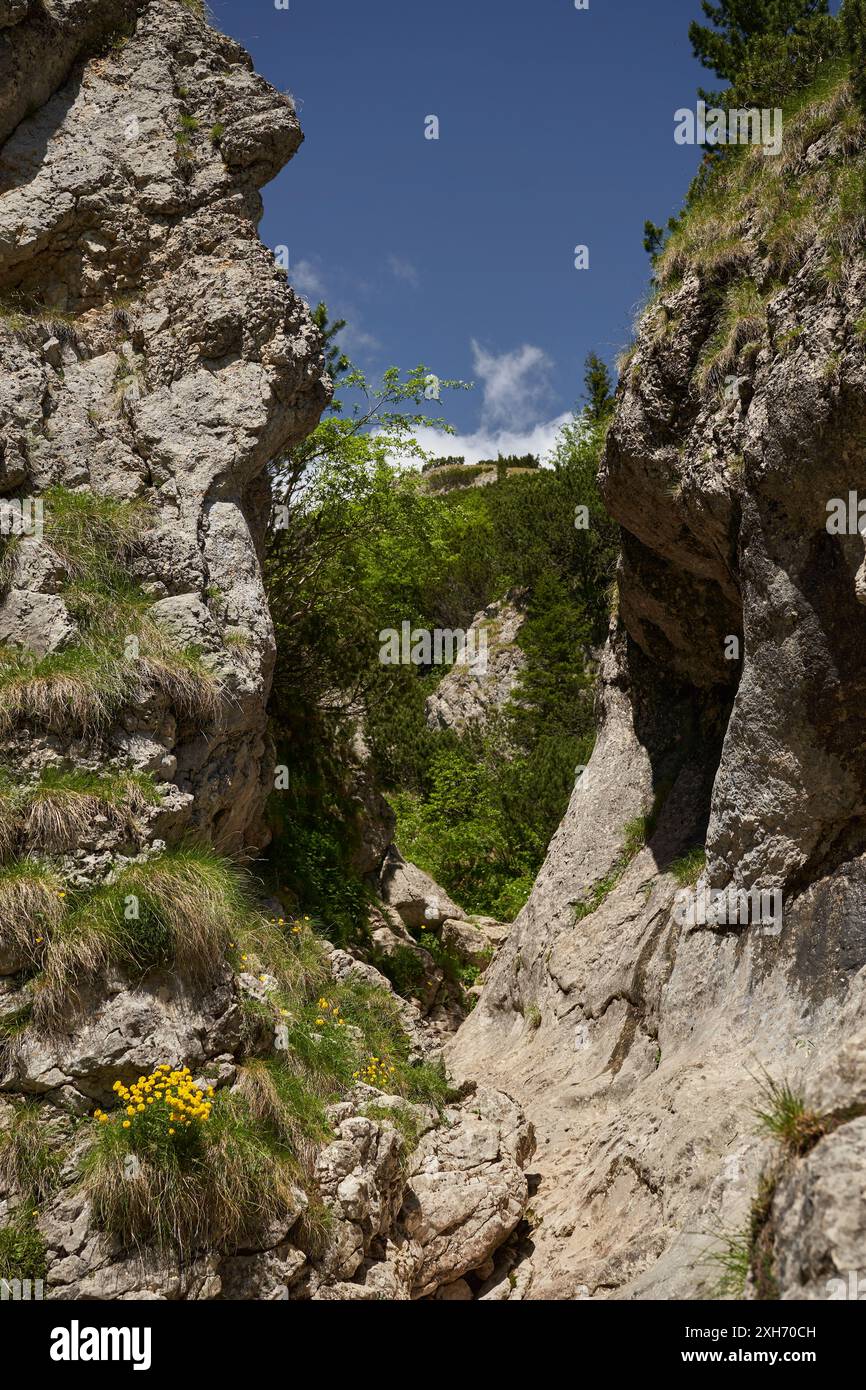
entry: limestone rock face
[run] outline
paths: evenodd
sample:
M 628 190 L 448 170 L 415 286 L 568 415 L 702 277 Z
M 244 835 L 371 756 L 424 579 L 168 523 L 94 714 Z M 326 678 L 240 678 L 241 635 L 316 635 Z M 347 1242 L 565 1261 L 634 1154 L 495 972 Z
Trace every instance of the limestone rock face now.
M 374 1123 L 353 1113 L 364 1100 L 336 1108 L 348 1112 L 338 1129 L 338 1139 L 322 1153 L 323 1185 L 332 1214 L 325 1253 L 312 1266 L 305 1289 L 313 1299 L 420 1298 L 448 1289 L 467 1274 L 487 1274 L 495 1251 L 514 1231 L 526 1208 L 528 1190 L 524 1167 L 534 1152 L 535 1137 L 520 1108 L 505 1093 L 485 1088 L 472 1089 L 472 1095 L 446 1109 L 443 1124 L 433 1125 L 421 1107 L 413 1107 L 424 1135 L 411 1160 L 408 1175 L 401 1173 L 396 1131 L 387 1120 Z M 475 1296 L 469 1285 L 455 1296 Z
M 520 1108 L 503 1092 L 481 1090 L 461 1109 L 446 1116 L 446 1125 L 427 1134 L 414 1158 L 412 1175 L 404 1202 L 402 1221 L 407 1234 L 423 1251 L 414 1276 L 414 1294 L 425 1295 L 450 1286 L 463 1275 L 480 1267 L 514 1230 L 523 1214 L 528 1194 L 523 1167 L 534 1151 L 534 1136 Z
M 690 269 L 647 315 L 619 392 L 601 477 L 608 504 L 623 528 L 618 610 L 601 663 L 599 739 L 527 904 L 491 967 L 481 999 L 447 1051 L 455 1070 L 510 1087 L 539 1132 L 533 1297 L 692 1298 L 711 1295 L 718 1281 L 716 1232 L 743 1230 L 762 1172 L 778 1163 L 774 1144 L 755 1133 L 762 1068 L 837 1119 L 811 1151 L 783 1165 L 767 1227 L 781 1297 L 828 1297 L 827 1280 L 866 1266 L 862 1175 L 863 1069 L 847 1045 L 862 1034 L 866 1005 L 863 713 L 866 619 L 858 585 L 864 554 L 860 535 L 828 532 L 828 502 L 861 488 L 866 433 L 866 342 L 854 329 L 866 306 L 866 266 L 861 253 L 844 257 L 839 281 L 830 286 L 820 272 L 828 248 L 816 236 L 783 289 L 771 282 L 760 240 L 746 225 L 739 271 L 766 292 L 766 324 L 723 386 L 703 388 L 695 371 L 714 330 L 714 307 L 697 272 Z M 779 889 L 784 905 L 781 922 L 706 923 L 681 911 L 684 891 Z M 806 137 L 798 157 L 814 166 L 831 155 L 838 133 Z M 648 843 L 638 848 L 629 829 L 648 816 Z
M 270 505 L 267 465 L 312 430 L 331 394 L 318 331 L 257 235 L 262 188 L 296 152 L 302 138 L 293 105 L 254 73 L 247 54 L 178 0 L 0 0 L 0 501 L 20 504 L 22 522 L 0 556 L 0 656 L 19 695 L 0 708 L 0 764 L 7 779 L 0 815 L 1 868 L 38 850 L 49 856 L 20 899 L 5 881 L 0 984 L 0 1156 L 16 1123 L 33 1115 L 58 1148 L 61 1170 L 36 1207 L 10 1161 L 0 1161 L 0 1225 L 26 1212 L 44 1246 L 50 1299 L 349 1299 L 422 1297 L 486 1267 L 525 1213 L 530 1135 L 518 1106 L 500 1094 L 452 1103 L 441 1126 L 437 1111 L 361 1083 L 331 1111 L 325 1139 L 297 1139 L 311 1196 L 287 1179 L 275 1209 L 234 1249 L 214 1229 L 183 1255 L 121 1246 L 80 1178 L 94 1105 L 116 1105 L 115 1089 L 168 1062 L 186 1065 L 199 1085 L 234 1092 L 248 1106 L 249 1061 L 272 1059 L 289 1048 L 289 1009 L 276 1010 L 266 962 L 231 965 L 235 921 L 288 937 L 246 902 L 227 861 L 251 859 L 266 842 L 262 807 L 273 782 L 266 710 L 276 652 L 261 570 Z M 436 926 L 463 913 L 435 884 L 391 853 L 382 943 L 415 949 L 402 920 Z M 373 881 L 387 853 L 395 818 L 373 784 L 361 738 L 355 757 L 357 867 Z M 88 913 L 109 902 L 105 936 L 115 948 L 129 920 L 129 951 L 104 949 L 89 919 L 86 947 L 49 979 L 75 911 L 65 888 L 86 890 Z M 188 891 L 190 841 L 199 876 L 176 920 L 166 887 L 155 910 L 135 875 L 176 848 L 171 894 Z M 414 1066 L 439 1045 L 438 1023 L 391 992 Z M 334 978 L 391 991 L 374 966 L 321 944 Z M 38 799 L 57 771 L 76 782 L 75 819 L 60 792 Z M 72 654 L 67 683 L 55 699 L 52 682 Z M 136 891 L 111 898 L 125 872 Z M 111 584 L 99 587 L 100 566 L 114 565 Z M 119 559 L 107 551 L 127 525 Z M 435 988 L 443 975 L 423 951 Z M 215 899 L 222 923 L 207 934 Z
M 384 904 L 398 913 L 407 928 L 418 929 L 427 926 L 438 927 L 447 919 L 462 919 L 466 914 L 430 876 L 413 864 L 404 860 L 395 847 L 391 845 L 382 867 L 379 886 L 381 898 Z
M 173 0 L 142 4 L 65 0 L 49 12 L 34 4 L 0 35 L 0 63 L 13 64 L 30 97 L 0 129 L 8 137 L 0 152 L 0 298 L 12 309 L 0 316 L 0 473 L 33 495 L 57 486 L 147 504 L 147 518 L 132 571 L 157 603 L 152 615 L 180 645 L 199 649 L 221 685 L 220 708 L 205 726 L 156 700 L 122 728 L 102 730 L 96 756 L 106 760 L 128 749 L 130 734 L 149 739 L 176 763 L 175 784 L 193 795 L 184 829 L 195 828 L 228 853 L 262 842 L 260 811 L 270 774 L 264 710 L 273 666 L 274 642 L 261 579 L 261 547 L 269 510 L 264 471 L 269 459 L 311 429 L 328 397 L 316 330 L 257 236 L 261 188 L 295 152 L 302 138 L 292 105 L 253 73 L 245 53 Z M 73 630 L 50 567 L 30 567 L 16 573 L 0 609 L 1 637 L 42 655 L 68 643 Z M 75 61 L 108 44 L 103 56 L 72 69 Z M 51 90 L 38 93 L 53 72 Z

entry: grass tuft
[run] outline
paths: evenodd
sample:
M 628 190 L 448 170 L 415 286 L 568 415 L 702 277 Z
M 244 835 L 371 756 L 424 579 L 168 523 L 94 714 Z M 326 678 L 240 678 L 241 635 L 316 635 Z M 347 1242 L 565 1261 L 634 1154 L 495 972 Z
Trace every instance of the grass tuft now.
M 786 1082 L 777 1082 L 764 1070 L 760 1084 L 761 1097 L 756 1112 L 762 1130 L 780 1143 L 787 1152 L 796 1156 L 803 1156 L 828 1132 L 827 1123 L 823 1117 L 807 1108 L 803 1097 Z
M 87 836 L 99 819 L 118 832 L 133 836 L 140 828 L 140 817 L 147 808 L 160 804 L 153 778 L 144 774 L 124 772 L 106 774 L 51 766 L 43 769 L 37 781 L 26 782 L 0 775 L 0 858 L 25 847 L 30 852 L 67 853 L 75 849 Z
M 766 331 L 768 294 L 762 294 L 752 280 L 744 278 L 736 281 L 725 293 L 717 318 L 715 330 L 704 346 L 698 363 L 696 378 L 701 388 L 719 383 L 726 374 L 732 372 L 741 353 L 751 344 L 757 350 Z
M 715 1233 L 715 1238 L 721 1242 L 721 1248 L 709 1254 L 709 1262 L 720 1270 L 720 1276 L 713 1290 L 713 1297 L 744 1299 L 749 1276 L 753 1280 L 756 1296 L 761 1300 L 773 1300 L 779 1297 L 773 1267 L 773 1245 L 770 1218 L 777 1179 L 771 1174 L 763 1174 L 759 1182 L 758 1191 L 752 1203 L 747 1223 L 740 1231 Z
M 8 1128 L 0 1133 L 0 1185 L 12 1192 L 30 1207 L 45 1200 L 56 1188 L 61 1160 L 57 1145 L 48 1137 L 37 1102 L 25 1100 L 15 1105 L 12 1120 Z
M 55 931 L 35 996 L 34 1020 L 38 1027 L 51 1030 L 79 1003 L 82 983 L 112 962 L 129 970 L 144 971 L 161 966 L 174 969 L 185 979 L 203 984 L 213 980 L 223 967 L 230 942 L 238 935 L 254 912 L 246 882 L 240 871 L 207 849 L 180 848 L 123 869 L 114 879 L 74 903 Z
M 121 502 L 55 487 L 43 494 L 46 540 L 59 559 L 66 576 L 63 595 L 80 634 L 75 644 L 41 657 L 11 646 L 0 647 L 0 734 L 30 723 L 49 730 L 73 727 L 88 736 L 110 724 L 127 704 L 145 704 L 154 691 L 160 693 L 186 718 L 214 721 L 222 706 L 222 688 L 196 649 L 180 649 L 150 615 L 152 602 L 129 577 L 128 569 L 137 552 L 148 514 L 144 502 Z M 15 544 L 3 553 L 6 583 L 14 566 Z
M 25 859 L 0 867 L 0 950 L 21 968 L 39 969 L 48 950 L 50 940 L 58 931 L 66 910 L 62 879 L 52 867 L 35 859 Z
M 115 1236 L 127 1248 L 154 1247 L 173 1250 L 185 1257 L 197 1249 L 232 1250 L 254 1241 L 277 1222 L 288 1226 L 304 1204 L 295 1182 L 292 1156 L 257 1126 L 242 1095 L 223 1092 L 218 1095 L 208 1122 L 185 1131 L 182 1143 L 167 1131 L 125 1129 L 119 1124 L 97 1124 L 94 1142 L 84 1162 L 83 1181 L 91 1200 L 96 1225 Z
M 706 865 L 706 851 L 701 847 L 697 847 L 688 851 L 670 864 L 668 871 L 673 875 L 676 881 L 681 887 L 692 886 L 696 884 Z

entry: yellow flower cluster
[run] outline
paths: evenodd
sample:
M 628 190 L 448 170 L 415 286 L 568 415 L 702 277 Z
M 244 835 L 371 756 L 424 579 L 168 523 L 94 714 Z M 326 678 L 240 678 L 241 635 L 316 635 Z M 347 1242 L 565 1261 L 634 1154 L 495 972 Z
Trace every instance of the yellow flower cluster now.
M 186 1066 L 175 1068 L 166 1063 L 159 1066 L 148 1076 L 142 1076 L 128 1088 L 119 1081 L 114 1082 L 113 1089 L 123 1108 L 119 1113 L 126 1116 L 121 1122 L 124 1129 L 128 1129 L 138 1115 L 146 1114 L 150 1106 L 157 1105 L 169 1128 L 169 1133 L 174 1134 L 176 1125 L 187 1127 L 197 1123 L 205 1123 L 210 1117 L 215 1092 L 213 1086 L 202 1089 L 194 1083 L 190 1070 Z M 93 1117 L 100 1123 L 107 1123 L 113 1118 L 98 1108 Z
M 317 1002 L 319 1013 L 315 1021 L 316 1027 L 323 1027 L 329 1024 L 335 1024 L 340 1027 L 346 1026 L 337 1004 L 332 1004 L 326 997 L 320 997 Z
M 379 1089 L 383 1089 L 388 1086 L 396 1070 L 395 1065 L 389 1065 L 386 1060 L 372 1055 L 364 1068 L 353 1073 L 354 1079 Z

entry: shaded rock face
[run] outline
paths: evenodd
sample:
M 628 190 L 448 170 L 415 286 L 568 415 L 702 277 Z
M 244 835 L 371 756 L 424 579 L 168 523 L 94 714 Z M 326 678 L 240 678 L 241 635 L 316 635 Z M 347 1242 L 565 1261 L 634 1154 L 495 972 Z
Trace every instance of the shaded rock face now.
M 0 33 L 0 66 L 14 66 L 25 102 L 3 85 L 0 163 L 0 375 L 0 486 L 30 497 L 57 486 L 148 506 L 132 575 L 156 602 L 151 616 L 181 646 L 196 648 L 221 685 L 220 711 L 204 722 L 156 697 L 90 742 L 89 759 L 153 772 L 189 796 L 186 813 L 170 818 L 169 840 L 194 828 L 230 854 L 262 844 L 261 806 L 271 779 L 265 712 L 275 645 L 262 585 L 261 552 L 269 505 L 265 464 L 315 425 L 329 391 L 316 330 L 257 236 L 261 187 L 293 156 L 302 138 L 293 107 L 252 72 L 247 54 L 172 0 L 143 5 L 65 0 L 49 14 L 37 4 Z M 2 637 L 38 653 L 61 649 L 71 636 L 51 565 L 28 561 L 24 552 L 0 608 Z M 30 771 L 49 760 L 85 755 L 71 728 L 60 725 L 26 729 Z
M 690 1298 L 710 1295 L 718 1283 L 713 1232 L 743 1230 L 761 1172 L 778 1164 L 775 1146 L 755 1132 L 761 1067 L 808 1095 L 812 1077 L 838 1075 L 840 1050 L 863 1030 L 866 951 L 863 923 L 865 766 L 862 760 L 866 623 L 859 585 L 864 548 L 859 534 L 829 534 L 827 502 L 862 487 L 866 436 L 866 344 L 855 328 L 866 306 L 866 264 L 855 254 L 832 285 L 819 275 L 825 249 L 816 241 L 787 285 L 769 295 L 766 327 L 756 351 L 719 389 L 700 390 L 691 375 L 713 329 L 712 313 L 695 272 L 659 301 L 672 326 L 662 335 L 649 314 L 621 389 L 601 477 L 609 507 L 624 529 L 618 609 L 601 665 L 598 742 L 524 910 L 493 965 L 480 1002 L 448 1051 L 455 1070 L 510 1085 L 540 1132 L 531 1296 Z M 843 1080 L 814 1089 L 813 1105 L 839 1122 L 810 1152 L 783 1165 L 767 1227 L 781 1297 L 830 1298 L 827 1281 L 866 1267 L 862 1174 L 862 1063 L 854 1059 Z M 779 888 L 784 898 L 783 924 L 702 924 L 678 910 L 685 853 L 705 845 L 707 864 L 693 890 Z M 626 826 L 655 809 L 649 844 L 630 855 Z M 766 285 L 767 270 L 755 247 L 745 273 Z M 823 159 L 822 136 L 803 157 Z

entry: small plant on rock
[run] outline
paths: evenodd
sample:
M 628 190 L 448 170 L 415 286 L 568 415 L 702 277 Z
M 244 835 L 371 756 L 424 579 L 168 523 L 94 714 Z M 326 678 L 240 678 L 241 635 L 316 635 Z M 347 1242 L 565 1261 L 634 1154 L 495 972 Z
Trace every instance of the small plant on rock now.
M 828 1131 L 826 1122 L 822 1116 L 808 1109 L 802 1095 L 794 1090 L 787 1082 L 777 1082 L 764 1071 L 761 1086 L 761 1099 L 756 1112 L 762 1129 L 778 1141 L 789 1153 L 800 1156 L 808 1152 Z
M 153 1246 L 187 1255 L 197 1249 L 235 1249 L 245 1241 L 252 1241 L 274 1222 L 285 1221 L 287 1229 L 303 1204 L 294 1182 L 290 1155 L 256 1126 L 242 1097 L 195 1085 L 187 1068 L 163 1064 L 133 1087 L 116 1087 L 122 1104 L 117 1112 L 96 1111 L 94 1140 L 84 1163 L 83 1180 L 90 1197 L 97 1225 L 117 1237 L 127 1248 Z

